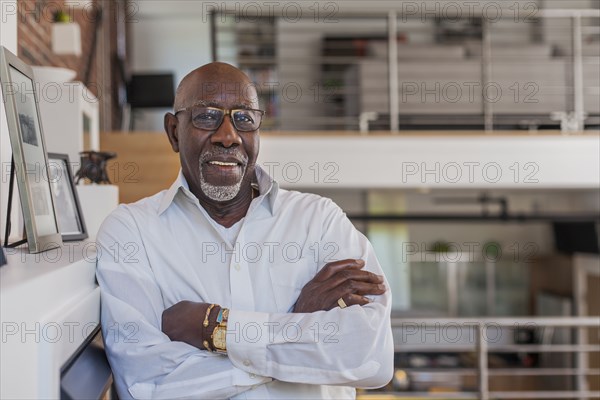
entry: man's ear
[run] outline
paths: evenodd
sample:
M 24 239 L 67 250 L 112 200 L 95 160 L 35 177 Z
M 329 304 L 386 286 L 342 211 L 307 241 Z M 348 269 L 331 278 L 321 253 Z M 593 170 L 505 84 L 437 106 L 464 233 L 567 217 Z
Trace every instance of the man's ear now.
M 171 145 L 174 152 L 179 153 L 179 142 L 177 129 L 178 125 L 178 119 L 174 114 L 170 113 L 166 113 L 164 119 L 164 128 L 166 132 Z

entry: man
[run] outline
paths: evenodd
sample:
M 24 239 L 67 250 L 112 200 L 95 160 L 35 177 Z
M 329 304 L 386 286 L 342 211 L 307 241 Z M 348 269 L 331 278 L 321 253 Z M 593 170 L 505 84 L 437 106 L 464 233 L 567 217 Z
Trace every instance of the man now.
M 258 165 L 259 127 L 264 113 L 258 109 L 256 91 L 246 75 L 228 64 L 212 63 L 190 72 L 178 86 L 173 113 L 165 115 L 165 129 L 174 152 L 180 153 L 181 171 L 171 188 L 133 204 L 121 206 L 106 219 L 98 235 L 99 251 L 97 277 L 101 288 L 103 336 L 120 398 L 336 398 L 355 398 L 355 387 L 374 388 L 388 384 L 393 372 L 393 346 L 390 322 L 391 294 L 369 241 L 354 228 L 340 208 L 327 198 L 280 189 Z

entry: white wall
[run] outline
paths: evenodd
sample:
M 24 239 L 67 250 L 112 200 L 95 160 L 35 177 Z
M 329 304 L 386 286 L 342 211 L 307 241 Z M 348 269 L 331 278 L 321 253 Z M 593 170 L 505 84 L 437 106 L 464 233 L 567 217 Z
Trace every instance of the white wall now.
M 6 218 L 6 211 L 8 196 L 8 187 L 11 157 L 11 148 L 4 106 L 4 102 L 0 100 L 0 163 L 1 167 L 0 190 L 0 236 L 3 240 Z M 0 44 L 15 54 L 17 53 L 17 11 L 16 1 L 3 1 L 0 1 L 0 27 Z M 13 237 L 20 235 L 20 204 L 17 202 L 13 204 L 13 211 L 11 217 L 13 224 Z M 15 193 L 14 200 L 18 200 L 18 193 Z M 15 192 L 17 191 L 15 182 Z
M 175 86 L 190 71 L 211 61 L 211 45 L 208 19 L 203 15 L 201 2 L 179 1 L 139 1 L 139 11 L 135 15 L 135 21 L 131 23 L 131 49 L 129 54 L 133 73 L 156 72 L 173 72 L 175 76 Z M 135 129 L 149 131 L 163 131 L 163 118 L 168 109 L 153 111 L 138 111 L 135 120 Z

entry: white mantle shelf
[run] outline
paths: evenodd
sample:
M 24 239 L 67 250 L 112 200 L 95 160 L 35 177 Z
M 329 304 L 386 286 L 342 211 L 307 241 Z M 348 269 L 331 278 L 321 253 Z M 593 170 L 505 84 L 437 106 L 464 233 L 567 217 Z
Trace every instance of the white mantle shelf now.
M 60 398 L 60 369 L 99 323 L 100 295 L 95 279 L 95 247 L 93 243 L 83 242 L 68 242 L 62 248 L 38 254 L 28 254 L 25 249 L 6 249 L 8 264 L 0 268 L 0 317 L 2 329 L 0 377 L 1 385 L 0 398 L 23 399 Z

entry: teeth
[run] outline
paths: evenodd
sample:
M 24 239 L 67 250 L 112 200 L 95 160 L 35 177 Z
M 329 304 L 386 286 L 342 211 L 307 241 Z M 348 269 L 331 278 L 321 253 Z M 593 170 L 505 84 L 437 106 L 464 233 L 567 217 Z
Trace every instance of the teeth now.
M 237 163 L 226 162 L 214 161 L 210 161 L 209 163 L 214 165 L 225 166 L 237 166 Z

